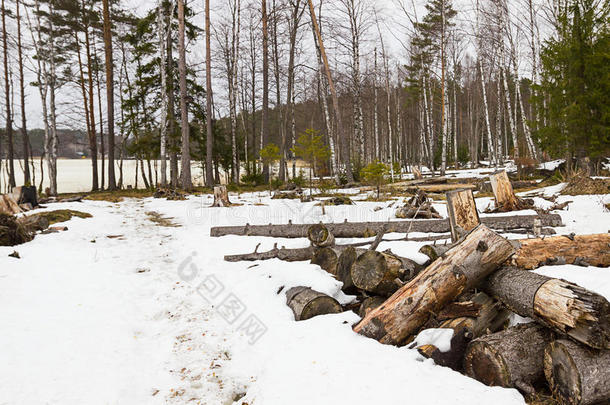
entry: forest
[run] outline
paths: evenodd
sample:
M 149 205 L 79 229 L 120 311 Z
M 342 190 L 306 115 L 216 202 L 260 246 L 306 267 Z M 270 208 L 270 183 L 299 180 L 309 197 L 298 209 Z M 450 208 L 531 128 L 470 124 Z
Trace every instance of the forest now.
M 4 188 L 15 186 L 15 171 L 23 171 L 24 184 L 43 183 L 32 176 L 39 165 L 49 180 L 49 195 L 57 195 L 57 161 L 66 129 L 84 132 L 83 153 L 91 159 L 92 190 L 124 188 L 123 160 L 136 160 L 144 186 L 192 188 L 191 161 L 203 168 L 207 187 L 222 182 L 255 184 L 268 182 L 275 168 L 280 182 L 297 176 L 298 139 L 309 130 L 316 130 L 328 152 L 315 166 L 315 176 L 332 176 L 339 184 L 358 181 L 361 169 L 372 162 L 384 162 L 394 175 L 424 166 L 443 175 L 449 167 L 498 166 L 509 160 L 524 168 L 554 158 L 565 158 L 568 172 L 583 163 L 589 172 L 600 173 L 602 159 L 610 154 L 610 35 L 608 2 L 601 0 L 473 0 L 469 2 L 445 0 L 395 0 L 383 2 L 360 0 L 224 0 L 204 3 L 163 0 L 139 8 L 125 0 L 2 0 L 2 122 L 0 149 L 0 171 Z M 41 124 L 44 137 L 41 148 L 33 146 L 32 121 Z M 40 103 L 40 111 L 29 108 Z

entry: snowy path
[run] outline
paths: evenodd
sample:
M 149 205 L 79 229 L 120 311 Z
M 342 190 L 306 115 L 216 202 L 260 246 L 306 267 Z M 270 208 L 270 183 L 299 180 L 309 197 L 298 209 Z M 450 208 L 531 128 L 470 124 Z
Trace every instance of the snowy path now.
M 382 345 L 353 333 L 350 326 L 359 318 L 347 312 L 296 323 L 279 288 L 305 284 L 345 302 L 351 299 L 340 292 L 340 284 L 316 266 L 306 263 L 260 262 L 253 270 L 250 263 L 226 263 L 221 258 L 226 254 L 251 251 L 262 239 L 261 250 L 270 248 L 274 242 L 291 247 L 305 246 L 304 240 L 235 237 L 209 238 L 209 227 L 214 224 L 287 222 L 313 222 L 322 219 L 319 207 L 269 199 L 263 195 L 242 195 L 241 206 L 225 209 L 209 209 L 209 197 L 192 197 L 187 201 L 131 200 L 120 203 L 93 202 L 62 204 L 52 209 L 69 208 L 90 212 L 94 218 L 70 220 L 68 232 L 38 236 L 33 242 L 17 247 L 21 260 L 6 257 L 14 249 L 0 247 L 0 348 L 0 404 L 233 404 L 337 404 L 396 403 L 404 401 L 406 392 L 413 403 L 450 404 L 461 402 L 472 404 L 521 404 L 524 400 L 516 390 L 488 387 L 420 357 L 416 351 Z M 569 229 L 579 228 L 579 232 L 602 232 L 610 228 L 610 215 L 597 206 L 602 201 L 577 199 L 574 209 L 564 215 Z M 610 297 L 610 280 L 605 269 L 564 268 L 539 270 L 577 281 Z M 357 207 L 329 207 L 325 220 L 380 220 L 389 218 L 393 209 L 373 210 L 388 203 L 359 203 Z M 380 247 L 391 248 L 398 254 L 417 258 L 418 242 L 389 242 Z M 180 227 L 161 227 L 150 220 L 149 212 L 158 212 Z M 235 312 L 228 311 L 230 303 L 236 304 Z

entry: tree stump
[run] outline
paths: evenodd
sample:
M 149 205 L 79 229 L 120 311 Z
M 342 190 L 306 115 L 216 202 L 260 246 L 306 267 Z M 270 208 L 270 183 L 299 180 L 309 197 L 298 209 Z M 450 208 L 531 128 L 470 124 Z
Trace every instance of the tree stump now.
M 286 292 L 287 304 L 292 310 L 297 321 L 309 319 L 315 316 L 342 312 L 342 307 L 335 299 L 327 295 L 307 287 L 299 286 L 301 287 L 293 287 Z
M 315 224 L 310 226 L 307 233 L 308 238 L 314 246 L 321 247 L 325 247 L 332 246 L 335 241 L 333 234 L 329 231 L 327 227 L 322 224 Z
M 214 189 L 214 201 L 212 205 L 212 207 L 227 207 L 231 206 L 231 204 L 229 200 L 228 193 L 226 186 L 215 186 Z
M 480 381 L 489 386 L 514 387 L 530 395 L 535 393 L 534 384 L 544 379 L 543 365 L 545 348 L 553 338 L 552 333 L 542 326 L 534 323 L 530 323 L 516 326 L 500 332 L 480 337 L 472 341 L 467 348 L 464 360 L 464 370 L 467 375 Z
M 490 175 L 490 180 L 495 200 L 495 207 L 494 211 L 501 212 L 505 212 L 519 210 L 526 208 L 524 204 L 514 193 L 512 185 L 505 170 L 501 170 L 495 172 Z
M 452 242 L 456 242 L 464 235 L 479 225 L 480 221 L 472 191 L 469 189 L 453 190 L 446 193 L 446 197 L 451 230 Z
M 610 402 L 610 351 L 605 350 L 599 351 L 587 348 L 568 340 L 556 340 L 546 347 L 544 358 L 544 372 L 549 385 L 555 397 L 563 404 L 585 405 L 597 403 L 601 404 Z
M 0 196 L 0 213 L 11 215 L 19 213 L 23 211 L 19 206 L 17 202 L 13 199 L 11 195 L 5 194 Z
M 533 318 L 547 326 L 579 342 L 596 349 L 610 349 L 610 305 L 604 297 L 565 280 L 555 279 L 534 273 L 510 267 L 505 267 L 490 275 L 482 287 L 488 294 L 495 297 L 514 312 L 522 316 Z
M 361 290 L 380 295 L 389 296 L 403 285 L 403 281 L 414 277 L 419 269 L 419 265 L 408 259 L 397 256 L 390 251 L 380 252 L 370 250 L 358 256 L 351 268 L 351 277 L 354 285 Z
M 424 324 L 425 324 L 433 313 L 437 313 L 448 303 L 452 301 L 466 290 L 476 285 L 515 252 L 509 242 L 483 225 L 479 225 L 442 257 L 429 266 L 390 297 L 384 304 L 372 311 L 353 328 L 356 332 L 375 339 L 385 344 L 402 344 Z

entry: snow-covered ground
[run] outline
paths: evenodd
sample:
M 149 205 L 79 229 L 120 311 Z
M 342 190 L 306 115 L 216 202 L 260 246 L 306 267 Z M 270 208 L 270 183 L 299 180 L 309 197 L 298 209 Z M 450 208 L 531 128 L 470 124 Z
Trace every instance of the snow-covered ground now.
M 388 202 L 359 202 L 354 206 L 321 207 L 288 200 L 271 200 L 266 193 L 231 195 L 232 201 L 243 205 L 227 208 L 209 208 L 211 196 L 191 196 L 186 202 L 157 199 L 129 200 L 119 203 L 93 202 L 55 204 L 48 209 L 70 208 L 92 213 L 93 218 L 69 220 L 67 232 L 37 236 L 34 241 L 14 248 L 0 247 L 0 348 L 0 404 L 338 404 L 393 404 L 398 403 L 455 404 L 519 404 L 525 402 L 517 390 L 486 386 L 423 358 L 414 350 L 384 345 L 351 332 L 358 316 L 350 312 L 295 322 L 291 311 L 285 304 L 285 290 L 301 284 L 331 295 L 344 304 L 353 298 L 342 294 L 339 282 L 313 264 L 278 261 L 225 263 L 223 255 L 253 251 L 259 242 L 261 252 L 274 246 L 304 247 L 306 240 L 231 236 L 210 238 L 210 226 L 234 224 L 299 223 L 381 220 L 392 219 L 395 206 Z M 607 232 L 610 228 L 610 214 L 602 204 L 610 202 L 610 196 L 558 197 L 557 202 L 572 200 L 568 211 L 559 211 L 567 227 L 557 228 L 558 234 Z M 610 270 L 567 265 L 538 269 L 540 273 L 571 280 L 610 298 Z M 424 242 L 383 242 L 379 249 L 391 248 L 397 254 L 423 261 L 417 250 Z M 179 227 L 162 227 L 150 221 L 152 211 L 169 218 Z M 490 203 L 490 198 L 479 198 L 476 203 L 481 211 Z M 440 202 L 434 206 L 444 215 L 447 207 Z M 535 198 L 537 206 L 549 204 L 546 200 Z M 15 249 L 22 259 L 7 257 Z

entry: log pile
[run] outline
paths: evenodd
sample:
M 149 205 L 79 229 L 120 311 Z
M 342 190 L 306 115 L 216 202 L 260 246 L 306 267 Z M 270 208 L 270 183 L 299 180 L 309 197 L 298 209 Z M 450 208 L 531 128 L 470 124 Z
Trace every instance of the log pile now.
M 406 202 L 404 206 L 398 208 L 395 213 L 396 218 L 408 219 L 426 219 L 441 218 L 440 214 L 436 210 L 432 205 L 431 201 L 423 190 L 418 190 L 414 196 L 410 198 L 408 202 Z
M 334 298 L 305 286 L 292 288 L 287 293 L 287 303 L 297 321 L 345 310 L 354 310 L 362 319 L 352 327 L 355 332 L 387 344 L 406 345 L 440 365 L 450 367 L 486 384 L 516 388 L 527 396 L 536 396 L 542 389 L 552 393 L 560 403 L 591 404 L 610 399 L 610 306 L 605 298 L 576 284 L 526 271 L 551 262 L 585 265 L 610 266 L 610 235 L 574 235 L 534 238 L 509 241 L 494 230 L 499 221 L 520 221 L 518 216 L 479 218 L 470 189 L 457 189 L 447 194 L 449 219 L 443 222 L 443 232 L 451 231 L 452 244 L 426 245 L 419 250 L 430 258 L 423 266 L 387 250 L 377 251 L 385 232 L 395 232 L 403 227 L 431 226 L 432 221 L 407 221 L 379 223 L 298 225 L 221 228 L 211 231 L 216 236 L 233 233 L 288 237 L 285 233 L 277 235 L 280 229 L 287 230 L 289 237 L 309 237 L 310 247 L 295 249 L 275 248 L 268 252 L 226 257 L 230 261 L 275 258 L 283 260 L 309 260 L 343 283 L 342 291 L 356 296 L 356 301 L 343 308 Z M 450 350 L 440 349 L 432 344 L 419 344 L 415 336 L 429 328 L 451 329 Z M 558 226 L 551 215 L 528 219 L 541 235 L 544 226 Z M 377 237 L 373 240 L 347 245 L 336 244 L 338 237 Z M 530 323 L 508 327 L 514 314 L 529 318 Z

